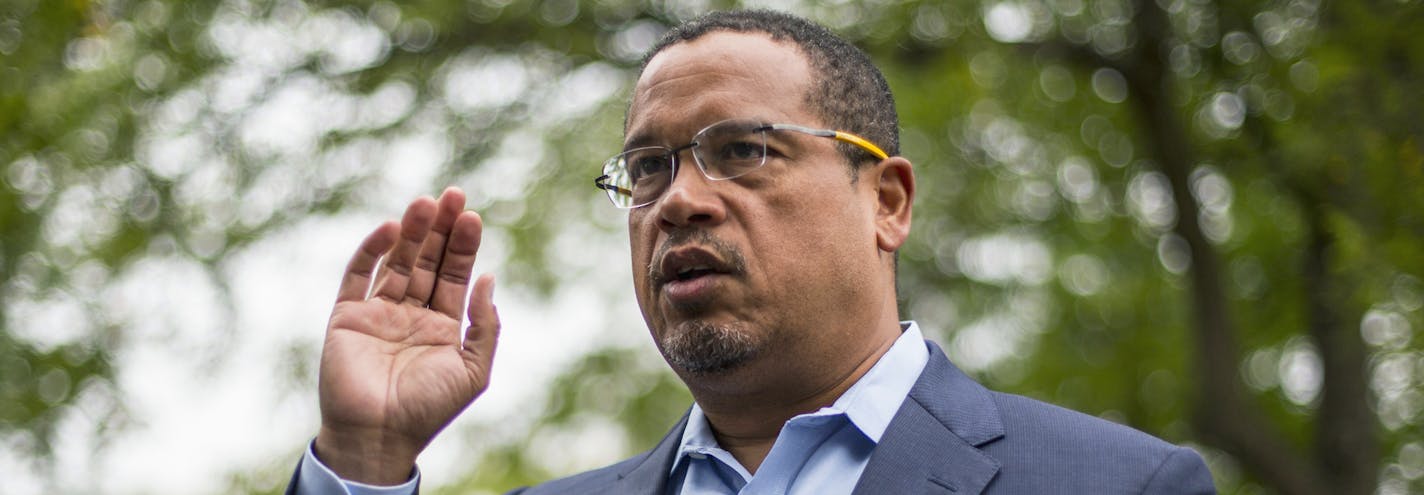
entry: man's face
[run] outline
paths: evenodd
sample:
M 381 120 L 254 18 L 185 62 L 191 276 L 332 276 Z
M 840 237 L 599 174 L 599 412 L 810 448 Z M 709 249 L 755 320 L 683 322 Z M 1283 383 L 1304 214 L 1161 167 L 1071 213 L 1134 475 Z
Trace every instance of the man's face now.
M 833 140 L 789 132 L 767 132 L 767 164 L 737 179 L 711 181 L 698 171 L 691 151 L 681 151 L 676 178 L 656 202 L 630 211 L 628 218 L 636 296 L 656 343 L 676 372 L 707 375 L 734 371 L 757 365 L 762 372 L 774 372 L 788 360 L 834 359 L 854 336 L 845 329 L 852 316 L 876 305 L 879 290 L 864 283 L 885 267 L 875 240 L 875 180 L 852 181 L 845 159 L 838 153 Z M 732 118 L 820 127 L 827 126 L 805 102 L 812 80 L 810 65 L 792 44 L 777 42 L 763 34 L 715 32 L 667 48 L 650 61 L 637 84 L 629 112 L 624 148 L 658 145 L 679 148 L 705 127 Z

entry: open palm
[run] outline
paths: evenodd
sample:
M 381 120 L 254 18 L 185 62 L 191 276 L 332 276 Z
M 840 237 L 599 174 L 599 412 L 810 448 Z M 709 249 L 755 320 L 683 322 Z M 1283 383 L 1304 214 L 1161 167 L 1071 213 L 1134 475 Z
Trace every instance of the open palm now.
M 349 480 L 386 484 L 403 481 L 422 448 L 488 386 L 499 321 L 492 303 L 493 278 L 481 276 L 467 299 L 470 277 L 481 234 L 481 220 L 476 213 L 463 211 L 464 194 L 452 187 L 437 200 L 422 197 L 411 203 L 399 225 L 391 221 L 377 228 L 363 242 L 347 267 L 327 330 L 320 367 L 320 401 L 323 425 L 316 442 L 317 453 L 327 465 Z M 460 331 L 461 314 L 468 315 L 470 327 Z

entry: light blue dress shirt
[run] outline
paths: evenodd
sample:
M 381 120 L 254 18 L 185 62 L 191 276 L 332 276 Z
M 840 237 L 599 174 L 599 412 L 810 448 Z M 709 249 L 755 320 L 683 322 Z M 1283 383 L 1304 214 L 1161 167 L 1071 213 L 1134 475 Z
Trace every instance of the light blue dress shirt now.
M 297 489 L 297 495 L 407 495 L 416 493 L 420 476 L 418 467 L 409 480 L 401 485 L 387 486 L 371 485 L 342 479 L 315 456 L 313 440 L 306 450 L 300 468 Z
M 928 352 L 917 324 L 902 321 L 902 334 L 874 366 L 830 406 L 789 419 L 754 476 L 729 453 L 718 445 L 702 410 L 694 403 L 680 442 L 680 453 L 670 473 L 669 484 L 680 495 L 838 494 L 851 492 L 864 470 L 875 447 L 928 361 Z M 305 495 L 405 495 L 414 493 L 420 477 L 418 469 L 407 483 L 389 487 L 369 485 L 343 480 L 316 458 L 310 445 L 301 464 L 297 493 Z
M 679 458 L 674 461 L 669 487 L 680 487 L 680 495 L 847 494 L 851 492 L 868 462 L 871 454 L 927 363 L 928 353 L 918 326 L 906 321 L 902 334 L 887 353 L 859 380 L 831 405 L 814 412 L 795 416 L 786 422 L 772 448 L 754 475 L 718 444 L 700 407 L 694 403 L 681 441 Z

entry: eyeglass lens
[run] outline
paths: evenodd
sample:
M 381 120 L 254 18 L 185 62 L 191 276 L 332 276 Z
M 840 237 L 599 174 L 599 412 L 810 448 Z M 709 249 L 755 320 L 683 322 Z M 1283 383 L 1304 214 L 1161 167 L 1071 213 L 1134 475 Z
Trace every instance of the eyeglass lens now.
M 608 194 L 616 205 L 626 208 L 641 206 L 656 201 L 672 182 L 677 154 L 681 149 L 690 148 L 698 167 L 707 178 L 714 180 L 732 179 L 746 174 L 764 165 L 766 152 L 765 125 L 754 121 L 733 121 L 721 122 L 705 128 L 695 135 L 690 145 L 676 149 L 660 146 L 633 149 L 617 155 L 605 163 L 603 172 L 608 178 Z

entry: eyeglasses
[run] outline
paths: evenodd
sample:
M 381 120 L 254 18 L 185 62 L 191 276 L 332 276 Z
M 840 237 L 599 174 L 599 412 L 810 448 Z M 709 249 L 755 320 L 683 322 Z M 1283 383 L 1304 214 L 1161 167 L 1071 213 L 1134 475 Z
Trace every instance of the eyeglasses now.
M 715 123 L 697 132 L 690 143 L 679 147 L 653 146 L 628 150 L 612 157 L 604 163 L 601 176 L 594 180 L 596 188 L 604 189 L 615 206 L 627 209 L 640 207 L 656 202 L 668 188 L 676 176 L 680 152 L 690 149 L 699 170 L 708 180 L 726 180 L 743 176 L 763 166 L 767 156 L 766 131 L 791 131 L 853 144 L 867 151 L 879 159 L 885 159 L 889 156 L 877 146 L 858 136 L 840 131 L 811 128 L 788 124 L 767 124 L 755 121 L 734 119 Z

